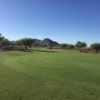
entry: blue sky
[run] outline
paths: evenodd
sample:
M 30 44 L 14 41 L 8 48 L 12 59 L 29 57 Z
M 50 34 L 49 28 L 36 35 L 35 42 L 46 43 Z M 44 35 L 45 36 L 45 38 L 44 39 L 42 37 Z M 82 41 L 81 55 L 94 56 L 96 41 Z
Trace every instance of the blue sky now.
M 52 39 L 61 43 L 75 43 L 79 40 L 81 41 L 85 41 L 89 44 L 93 43 L 94 42 L 100 42 L 100 0 L 0 0 L 0 33 L 6 37 L 11 40 L 16 40 L 25 37 L 30 37 L 35 38 L 42 39 L 47 37 Z

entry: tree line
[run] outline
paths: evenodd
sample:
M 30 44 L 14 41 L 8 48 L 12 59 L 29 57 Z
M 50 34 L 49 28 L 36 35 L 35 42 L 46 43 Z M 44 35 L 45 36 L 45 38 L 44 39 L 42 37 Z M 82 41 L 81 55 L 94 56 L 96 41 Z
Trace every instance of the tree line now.
M 51 40 L 47 38 L 46 38 L 43 40 L 42 41 L 38 39 L 28 38 L 23 38 L 19 40 L 15 41 L 10 41 L 6 38 L 0 34 L 0 50 L 15 50 L 13 49 L 17 50 L 16 49 L 22 50 L 26 50 L 31 49 L 33 46 L 36 47 L 34 46 L 39 47 L 46 47 L 50 49 L 54 48 L 67 49 L 75 49 L 80 51 L 81 52 L 85 50 L 86 50 L 87 44 L 86 42 L 78 41 L 78 43 L 77 41 L 75 45 L 71 44 L 63 43 L 64 44 L 59 44 L 58 42 Z M 98 53 L 100 49 L 100 43 L 95 43 L 91 44 L 89 48 L 95 50 L 96 53 Z

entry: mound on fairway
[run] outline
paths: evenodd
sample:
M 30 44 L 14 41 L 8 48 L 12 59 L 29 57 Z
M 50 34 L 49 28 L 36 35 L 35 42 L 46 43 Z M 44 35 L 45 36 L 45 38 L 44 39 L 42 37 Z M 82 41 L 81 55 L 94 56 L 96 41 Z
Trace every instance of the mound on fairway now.
M 54 50 L 39 49 L 35 49 L 31 52 L 26 53 L 24 52 L 16 52 L 18 51 L 12 52 L 6 52 L 0 53 L 0 100 L 100 100 L 100 55 L 91 54 L 79 53 L 74 51 Z

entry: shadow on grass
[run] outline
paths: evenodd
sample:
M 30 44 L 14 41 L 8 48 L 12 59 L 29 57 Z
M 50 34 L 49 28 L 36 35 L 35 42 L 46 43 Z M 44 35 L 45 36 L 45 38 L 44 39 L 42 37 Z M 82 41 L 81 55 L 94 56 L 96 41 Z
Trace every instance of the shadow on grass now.
M 5 52 L 9 51 L 7 52 L 11 51 L 15 51 L 28 52 L 35 52 L 33 51 L 40 52 L 45 52 L 54 53 L 58 53 L 58 51 L 48 50 L 36 49 L 25 49 L 21 48 L 23 49 L 17 49 L 19 48 L 16 49 L 17 48 L 14 49 L 4 50 L 0 51 L 3 52 L 7 51 Z
M 30 49 L 11 49 L 9 50 L 1 50 L 0 52 L 6 52 L 15 51 L 28 52 L 32 52 L 32 50 Z
M 44 52 L 55 53 L 59 53 L 57 51 L 47 50 L 45 50 L 33 49 L 33 53 L 35 51 L 40 52 Z

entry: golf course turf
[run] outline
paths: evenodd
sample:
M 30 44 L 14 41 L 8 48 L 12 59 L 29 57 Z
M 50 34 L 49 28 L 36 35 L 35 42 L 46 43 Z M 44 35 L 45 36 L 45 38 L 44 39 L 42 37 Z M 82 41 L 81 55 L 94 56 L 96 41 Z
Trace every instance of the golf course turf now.
M 98 54 L 92 54 L 82 53 L 75 51 L 63 50 L 59 50 L 39 49 L 33 49 L 33 51 L 31 52 L 10 51 L 8 52 L 0 52 L 0 100 L 100 100 L 100 55 Z

